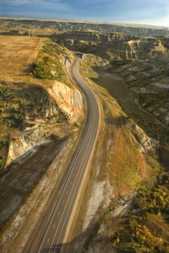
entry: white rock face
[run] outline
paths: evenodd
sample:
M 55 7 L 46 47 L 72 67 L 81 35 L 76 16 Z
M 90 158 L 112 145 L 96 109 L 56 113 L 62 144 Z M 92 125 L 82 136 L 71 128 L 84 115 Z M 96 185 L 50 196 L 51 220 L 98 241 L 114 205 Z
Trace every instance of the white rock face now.
M 127 59 L 132 58 L 138 58 L 137 53 L 137 48 L 138 48 L 140 44 L 140 40 L 131 40 L 129 41 L 128 42 L 128 47 L 129 47 L 126 53 Z
M 14 139 L 12 139 L 9 146 L 8 157 L 6 164 L 7 167 L 13 160 L 14 160 L 18 157 L 20 156 L 29 149 L 29 144 L 25 142 L 24 137 L 24 136 L 19 135 Z
M 48 91 L 49 93 L 54 99 L 61 110 L 63 112 L 68 116 L 70 123 L 74 123 L 82 119 L 84 115 L 83 106 L 83 99 L 81 94 L 79 90 L 72 88 L 71 88 L 60 82 L 56 81 L 55 81 L 52 86 L 48 88 Z
M 151 152 L 155 152 L 156 149 L 158 145 L 158 142 L 155 140 L 147 136 L 143 129 L 142 129 L 137 125 L 135 125 L 132 130 L 133 130 L 133 132 L 137 139 L 140 144 L 140 148 L 141 152 L 145 153 L 151 151 Z
M 91 196 L 88 203 L 88 207 L 84 222 L 83 229 L 84 230 L 86 229 L 91 221 L 95 215 L 99 207 L 102 203 L 104 199 L 104 192 L 105 182 L 98 182 L 93 185 L 92 190 Z
M 51 125 L 51 130 L 46 128 L 47 124 L 46 118 L 50 118 L 55 116 L 55 114 L 57 118 L 57 107 L 68 117 L 70 125 L 71 124 L 83 122 L 82 121 L 84 117 L 83 100 L 82 96 L 79 90 L 74 88 L 69 87 L 63 83 L 54 81 L 52 85 L 48 88 L 49 95 L 53 98 L 56 103 L 56 107 L 54 106 L 49 107 L 46 111 L 46 115 L 41 119 L 36 119 L 36 118 L 32 121 L 33 125 L 32 127 L 27 127 L 23 132 L 17 131 L 11 138 L 6 166 L 16 159 L 22 159 L 24 155 L 25 157 L 31 155 L 35 150 L 37 145 L 45 140 L 51 134 L 53 134 L 54 129 L 55 125 Z M 31 121 L 28 118 L 27 121 Z
M 155 86 L 162 89 L 169 89 L 169 84 L 159 83 L 153 83 L 153 86 Z
M 25 137 L 23 133 L 21 133 L 17 135 L 16 138 L 11 140 L 9 147 L 8 156 L 6 164 L 7 167 L 12 161 L 22 162 L 25 159 L 33 155 L 37 150 L 38 146 L 43 144 L 49 142 L 49 140 L 44 138 L 45 139 L 37 140 L 39 139 L 34 139 L 34 142 L 28 141 Z

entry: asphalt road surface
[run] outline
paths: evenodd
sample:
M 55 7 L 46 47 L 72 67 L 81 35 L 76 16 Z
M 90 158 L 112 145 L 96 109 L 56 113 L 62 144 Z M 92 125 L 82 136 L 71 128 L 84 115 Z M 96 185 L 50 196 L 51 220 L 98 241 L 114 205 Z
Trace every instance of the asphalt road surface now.
M 97 100 L 94 94 L 86 84 L 84 80 L 81 76 L 79 72 L 79 66 L 80 60 L 78 57 L 73 64 L 71 68 L 71 75 L 74 80 L 80 87 L 86 99 L 87 109 L 87 116 L 86 123 L 79 141 L 78 146 L 66 171 L 61 181 L 59 186 L 53 193 L 51 197 L 48 202 L 47 207 L 39 220 L 26 245 L 24 249 L 23 248 L 23 253 L 39 253 L 60 252 L 64 241 L 65 235 L 70 217 L 83 179 L 88 165 L 88 161 L 91 159 L 91 155 L 95 146 L 99 125 L 99 108 Z

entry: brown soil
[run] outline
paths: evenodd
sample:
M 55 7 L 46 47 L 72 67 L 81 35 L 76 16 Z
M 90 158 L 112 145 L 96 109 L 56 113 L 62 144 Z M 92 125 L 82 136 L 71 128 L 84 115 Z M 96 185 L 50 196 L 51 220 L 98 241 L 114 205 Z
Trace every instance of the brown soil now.
M 0 80 L 10 80 L 21 78 L 19 77 L 25 75 L 28 73 L 32 63 L 33 63 L 37 56 L 41 43 L 40 44 L 41 40 L 40 38 L 33 37 L 11 36 L 0 36 L 0 56 L 1 54 L 0 61 Z

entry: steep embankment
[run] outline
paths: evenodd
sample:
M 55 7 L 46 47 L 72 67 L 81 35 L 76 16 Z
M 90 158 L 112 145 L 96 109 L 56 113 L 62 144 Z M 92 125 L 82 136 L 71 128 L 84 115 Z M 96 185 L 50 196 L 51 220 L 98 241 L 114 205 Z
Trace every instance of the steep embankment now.
M 25 64 L 26 73 L 18 67 L 18 76 L 12 77 L 12 72 L 6 74 L 5 80 L 0 80 L 1 112 L 1 120 L 0 118 L 1 129 L 0 134 L 2 142 L 1 149 L 2 163 L 0 183 L 0 200 L 2 204 L 0 208 L 0 251 L 5 252 L 13 252 L 14 248 L 17 253 L 21 251 L 24 244 L 45 207 L 50 195 L 59 182 L 75 149 L 80 133 L 80 127 L 84 120 L 83 101 L 81 94 L 69 78 L 65 65 L 66 60 L 71 60 L 72 56 L 70 52 L 49 40 L 43 40 L 36 57 L 28 66 Z M 21 37 L 21 53 L 26 53 L 22 50 L 23 44 L 27 47 L 27 41 Z M 18 43 L 19 37 L 15 42 L 15 38 L 11 41 L 12 45 L 11 53 L 15 48 L 13 44 Z M 16 61 L 14 52 L 13 54 L 14 60 Z
M 6 166 L 10 164 L 14 160 L 32 148 L 36 144 L 41 142 L 47 138 L 52 134 L 61 137 L 66 135 L 66 127 L 64 130 L 63 127 L 67 122 L 67 118 L 61 111 L 55 102 L 42 87 L 38 86 L 33 86 L 25 85 L 21 84 L 13 85 L 11 89 L 10 83 L 5 85 L 5 92 L 3 92 L 4 100 L 2 103 L 6 102 L 6 106 L 2 107 L 3 109 L 2 115 L 3 125 L 7 130 L 9 135 L 9 148 L 7 161 Z M 53 133 L 50 133 L 50 129 L 52 129 Z
M 130 106 L 136 110 L 137 118 L 142 122 L 139 112 L 132 102 L 127 103 L 128 108 L 125 110 L 125 101 L 130 98 L 125 95 L 120 99 L 120 92 L 115 96 L 123 106 L 123 110 L 119 105 L 116 100 L 109 95 L 105 90 L 89 81 L 91 85 L 99 96 L 104 106 L 105 118 L 105 126 L 102 130 L 102 136 L 100 136 L 100 142 L 96 156 L 96 165 L 97 170 L 92 188 L 92 193 L 90 198 L 86 216 L 84 228 L 89 224 L 91 225 L 91 230 L 89 229 L 90 238 L 87 242 L 82 252 L 155 252 L 168 252 L 169 247 L 168 240 L 168 233 L 169 229 L 168 220 L 168 183 L 169 175 L 167 171 L 159 165 L 158 159 L 159 140 L 147 134 L 150 131 L 144 126 L 145 131 L 139 127 L 139 121 L 133 121 Z M 103 78 L 104 75 L 111 76 L 110 65 L 107 66 L 107 60 L 92 56 L 89 59 L 86 55 L 82 67 L 83 74 L 95 79 L 94 80 L 103 86 L 109 85 L 111 90 L 111 85 L 118 85 L 118 77 L 113 79 Z M 153 117 L 148 120 L 153 126 L 154 122 Z M 89 68 L 91 61 L 94 66 L 93 69 Z M 142 115 L 147 115 L 143 110 Z M 108 79 L 109 83 L 104 83 Z M 122 98 L 124 103 L 120 102 Z M 124 111 L 129 112 L 129 114 L 125 113 Z M 112 88 L 112 95 L 114 94 Z
M 30 69 L 35 77 L 41 79 L 41 81 L 30 76 L 29 81 L 25 82 L 17 81 L 13 82 L 7 81 L 1 81 L 0 90 L 1 104 L 1 148 L 0 155 L 1 167 L 3 167 L 10 164 L 10 162 L 22 155 L 36 144 L 47 138 L 52 134 L 62 138 L 71 132 L 71 126 L 75 123 L 80 124 L 83 119 L 83 101 L 80 93 L 71 83 L 64 69 L 65 67 L 65 61 L 71 56 L 69 52 L 57 45 L 49 41 L 44 41 L 37 58 Z

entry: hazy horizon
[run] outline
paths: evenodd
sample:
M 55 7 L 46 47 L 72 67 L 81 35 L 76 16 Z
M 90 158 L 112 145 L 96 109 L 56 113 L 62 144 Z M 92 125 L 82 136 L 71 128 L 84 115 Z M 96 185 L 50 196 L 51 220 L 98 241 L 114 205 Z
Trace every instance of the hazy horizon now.
M 142 2 L 138 0 L 125 0 L 125 2 L 121 0 L 95 0 L 91 1 L 87 0 L 82 1 L 74 0 L 0 0 L 0 16 L 17 17 L 33 18 L 56 19 L 64 19 L 81 20 L 94 22 L 117 23 L 122 23 L 146 25 L 153 25 L 160 26 L 169 27 L 169 0 L 142 0 Z

